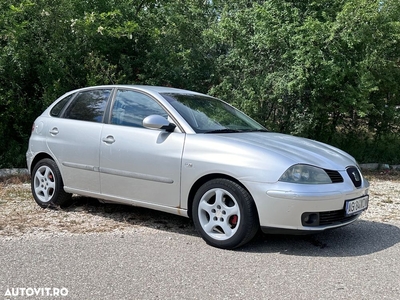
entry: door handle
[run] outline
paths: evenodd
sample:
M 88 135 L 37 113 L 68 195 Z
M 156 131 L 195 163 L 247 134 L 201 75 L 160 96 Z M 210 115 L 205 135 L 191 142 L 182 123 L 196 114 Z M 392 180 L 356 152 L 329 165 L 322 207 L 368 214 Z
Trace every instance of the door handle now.
M 52 128 L 49 132 L 52 136 L 53 134 L 53 136 L 58 134 L 59 132 L 58 128 L 56 127 Z
M 115 140 L 113 136 L 110 135 L 102 139 L 102 141 L 108 144 L 111 144 L 115 142 Z

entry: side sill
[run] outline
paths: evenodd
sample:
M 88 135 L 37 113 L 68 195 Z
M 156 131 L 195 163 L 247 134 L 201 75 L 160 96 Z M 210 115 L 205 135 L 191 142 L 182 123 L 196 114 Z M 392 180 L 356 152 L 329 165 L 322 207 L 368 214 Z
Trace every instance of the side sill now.
M 141 201 L 130 199 L 115 197 L 111 195 L 101 194 L 96 193 L 88 191 L 84 191 L 64 186 L 64 190 L 68 193 L 76 194 L 78 195 L 90 197 L 98 199 L 102 203 L 108 203 L 121 204 L 125 205 L 142 207 L 154 210 L 172 214 L 177 215 L 188 218 L 188 213 L 186 209 L 182 209 L 177 207 L 170 207 Z

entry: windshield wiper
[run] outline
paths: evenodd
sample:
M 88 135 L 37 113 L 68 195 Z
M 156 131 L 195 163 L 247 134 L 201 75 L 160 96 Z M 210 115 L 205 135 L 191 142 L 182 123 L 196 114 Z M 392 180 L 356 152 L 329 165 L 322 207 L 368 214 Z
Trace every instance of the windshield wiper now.
M 241 130 L 237 130 L 225 128 L 226 129 L 222 129 L 207 131 L 203 133 L 235 133 L 242 132 Z
M 243 130 L 246 132 L 270 132 L 266 129 L 250 129 L 248 130 Z

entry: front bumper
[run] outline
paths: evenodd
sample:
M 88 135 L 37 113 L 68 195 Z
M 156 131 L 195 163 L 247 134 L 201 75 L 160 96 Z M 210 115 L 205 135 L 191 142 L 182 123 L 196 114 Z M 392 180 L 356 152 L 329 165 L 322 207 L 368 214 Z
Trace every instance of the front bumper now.
M 246 185 L 253 197 L 258 211 L 260 226 L 263 232 L 270 233 L 283 233 L 302 234 L 313 233 L 344 226 L 356 221 L 362 212 L 351 216 L 346 216 L 345 211 L 345 201 L 354 199 L 368 195 L 369 187 L 369 183 L 364 179 L 362 185 L 356 189 L 350 180 L 346 180 L 342 183 L 318 185 L 306 185 L 285 183 L 279 182 L 272 184 L 265 184 L 261 183 L 247 182 Z M 317 218 L 315 222 L 309 225 L 305 226 L 304 218 L 308 215 Z

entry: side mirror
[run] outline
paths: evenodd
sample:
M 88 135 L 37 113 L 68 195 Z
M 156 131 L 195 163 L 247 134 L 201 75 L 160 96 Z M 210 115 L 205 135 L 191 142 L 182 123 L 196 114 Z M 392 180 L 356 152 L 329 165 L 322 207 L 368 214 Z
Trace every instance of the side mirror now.
M 165 118 L 159 115 L 151 115 L 146 117 L 143 121 L 143 125 L 145 128 L 154 129 L 163 129 L 167 131 L 167 132 L 171 132 L 175 130 L 176 125 L 172 123 L 171 123 Z

